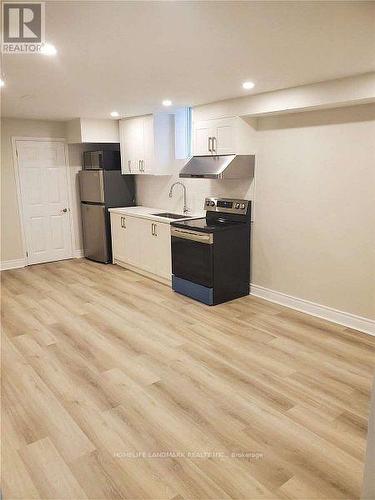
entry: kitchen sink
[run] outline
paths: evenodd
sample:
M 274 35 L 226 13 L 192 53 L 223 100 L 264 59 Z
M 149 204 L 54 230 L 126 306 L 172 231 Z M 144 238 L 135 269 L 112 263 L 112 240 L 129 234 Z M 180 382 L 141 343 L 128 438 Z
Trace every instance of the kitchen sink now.
M 189 216 L 179 215 L 181 214 L 169 213 L 156 213 L 151 215 L 162 217 L 172 219 L 186 219 L 190 218 Z

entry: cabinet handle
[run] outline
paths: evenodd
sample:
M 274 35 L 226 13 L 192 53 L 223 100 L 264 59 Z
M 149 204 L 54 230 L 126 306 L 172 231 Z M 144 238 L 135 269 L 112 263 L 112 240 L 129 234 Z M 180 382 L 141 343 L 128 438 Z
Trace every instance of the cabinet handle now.
M 142 164 L 142 171 L 144 172 L 145 171 L 144 164 L 144 160 L 141 160 Z
M 128 160 L 128 169 L 130 173 L 131 171 L 131 160 Z
M 151 234 L 154 235 L 154 223 L 152 223 L 151 226 Z
M 211 152 L 212 152 L 211 145 L 211 143 L 212 137 L 208 137 L 208 151 Z
M 158 225 L 154 224 L 154 236 L 157 236 L 157 226 Z
M 217 139 L 216 137 L 212 137 L 212 152 L 216 152 L 217 148 Z
M 126 221 L 125 217 L 121 217 L 121 227 L 124 229 L 126 229 Z

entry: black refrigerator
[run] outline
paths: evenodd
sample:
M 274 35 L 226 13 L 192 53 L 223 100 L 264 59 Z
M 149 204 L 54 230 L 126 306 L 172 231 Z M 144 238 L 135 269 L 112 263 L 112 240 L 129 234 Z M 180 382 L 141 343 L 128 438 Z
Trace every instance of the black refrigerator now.
M 112 262 L 111 233 L 109 208 L 131 206 L 135 205 L 135 190 L 134 177 L 130 175 L 122 175 L 119 169 L 115 170 L 95 169 L 92 168 L 79 171 L 79 178 L 82 224 L 83 234 L 84 256 L 89 259 L 99 262 L 106 263 Z

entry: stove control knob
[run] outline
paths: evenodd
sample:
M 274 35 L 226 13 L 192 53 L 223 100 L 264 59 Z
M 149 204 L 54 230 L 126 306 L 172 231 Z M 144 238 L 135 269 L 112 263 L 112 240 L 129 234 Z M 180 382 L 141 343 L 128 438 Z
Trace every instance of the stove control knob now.
M 206 205 L 209 206 L 210 204 L 210 200 L 206 200 Z
M 235 206 L 236 209 L 239 209 L 240 208 L 240 204 L 238 203 L 236 203 Z
M 210 206 L 213 206 L 211 207 L 215 206 L 215 201 L 211 201 L 210 204 Z
M 245 209 L 245 205 L 243 202 L 240 206 L 241 209 Z

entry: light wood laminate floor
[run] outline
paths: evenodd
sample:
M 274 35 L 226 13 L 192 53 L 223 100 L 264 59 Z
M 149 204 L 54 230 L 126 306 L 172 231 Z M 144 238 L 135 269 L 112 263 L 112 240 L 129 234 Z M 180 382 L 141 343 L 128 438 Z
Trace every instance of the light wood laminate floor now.
M 173 293 L 170 288 L 116 266 L 105 266 L 81 259 L 41 265 L 2 273 L 2 380 L 3 492 L 5 499 L 269 499 L 358 499 L 361 490 L 370 389 L 375 366 L 375 338 L 249 296 L 232 302 L 211 308 Z

